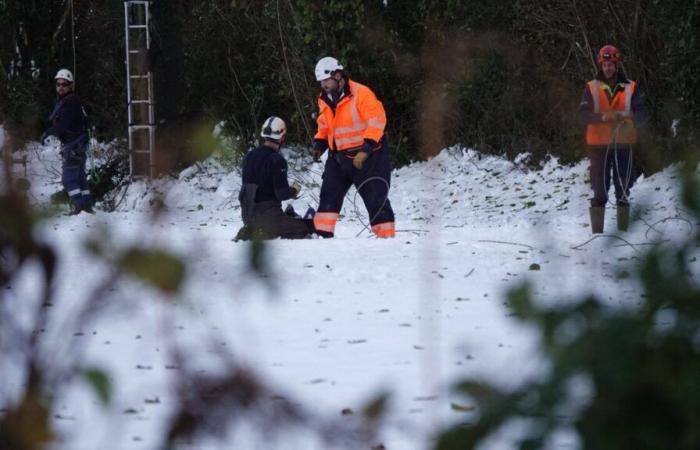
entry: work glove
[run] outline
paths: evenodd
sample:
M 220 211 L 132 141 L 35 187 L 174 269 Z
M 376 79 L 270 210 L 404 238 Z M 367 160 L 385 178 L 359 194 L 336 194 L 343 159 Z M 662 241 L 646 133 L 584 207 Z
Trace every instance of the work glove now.
M 356 155 L 353 159 L 353 164 L 356 169 L 360 170 L 365 162 L 374 150 L 378 148 L 378 144 L 373 140 L 369 139 L 365 139 L 362 147 L 360 151 Z
M 620 127 L 623 128 L 630 128 L 634 127 L 634 122 L 632 118 L 627 116 L 628 117 L 622 117 L 620 120 Z
M 362 150 L 357 153 L 353 159 L 353 164 L 355 168 L 359 170 L 362 169 L 364 162 L 368 159 L 369 155 L 369 153 L 368 153 L 363 150 Z
M 611 111 L 603 113 L 601 118 L 603 122 L 616 122 L 620 120 L 621 118 L 621 114 L 617 111 Z
M 295 199 L 299 198 L 299 195 L 301 191 L 301 186 L 299 182 L 295 181 L 294 182 L 291 187 L 291 188 L 293 192 L 293 198 Z
M 328 147 L 328 143 L 327 140 L 318 139 L 314 139 L 312 147 L 312 157 L 314 162 L 319 162 L 322 155 Z
M 49 136 L 47 133 L 48 132 L 44 132 L 39 139 L 41 145 L 46 145 L 46 141 Z

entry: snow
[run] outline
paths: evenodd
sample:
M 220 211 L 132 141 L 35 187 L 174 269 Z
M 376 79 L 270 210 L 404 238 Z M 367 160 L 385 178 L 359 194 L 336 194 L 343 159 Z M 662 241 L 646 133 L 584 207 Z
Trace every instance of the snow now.
M 74 362 L 108 371 L 114 390 L 114 400 L 106 407 L 78 380 L 60 395 L 54 421 L 64 449 L 155 449 L 175 401 L 174 381 L 178 368 L 167 348 L 172 339 L 188 350 L 188 364 L 207 374 L 225 370 L 216 352 L 225 350 L 314 415 L 343 421 L 342 409 L 361 410 L 364 403 L 383 391 L 391 392 L 387 422 L 376 440 L 390 449 L 425 449 L 438 428 L 474 416 L 451 407 L 451 403 L 469 405 L 469 399 L 455 397 L 450 388 L 462 378 L 477 377 L 510 389 L 548 369 L 538 352 L 535 331 L 515 321 L 504 305 L 505 293 L 528 279 L 539 303 L 550 304 L 573 301 L 588 293 L 599 295 L 613 307 L 629 307 L 639 299 L 639 287 L 634 280 L 616 278 L 616 264 L 636 259 L 647 242 L 666 240 L 670 246 L 695 230 L 696 223 L 671 218 L 684 218 L 675 181 L 679 167 L 670 167 L 647 178 L 641 177 L 633 190 L 633 215 L 639 215 L 628 234 L 617 234 L 613 206 L 608 206 L 605 226 L 609 234 L 589 242 L 587 163 L 565 166 L 552 158 L 535 170 L 526 168 L 527 155 L 513 162 L 453 146 L 427 162 L 416 163 L 394 170 L 390 198 L 396 215 L 397 237 L 392 240 L 376 240 L 362 226 L 368 220 L 361 201 L 348 194 L 334 240 L 271 241 L 266 248 L 268 278 L 249 270 L 249 243 L 232 241 L 241 223 L 236 197 L 241 176 L 213 158 L 182 171 L 178 177 L 129 184 L 116 211 L 74 216 L 57 215 L 44 219 L 37 234 L 57 248 L 59 260 L 54 302 L 44 341 L 54 343 L 56 366 Z M 136 281 L 123 282 L 103 299 L 111 306 L 94 320 L 80 323 L 72 314 L 110 273 L 107 264 L 82 245 L 87 238 L 99 243 L 108 259 L 127 245 L 163 246 L 188 260 L 187 280 L 177 302 Z M 224 442 L 209 440 L 180 448 L 331 448 L 312 433 L 297 429 L 275 440 L 245 424 L 228 433 Z M 29 145 L 32 202 L 42 207 L 60 187 L 57 147 Z M 36 265 L 28 265 L 5 293 L 8 306 L 26 330 L 39 297 L 40 274 Z M 298 212 L 316 204 L 322 166 L 288 152 L 291 177 L 304 185 L 303 196 L 292 203 Z M 0 409 L 9 406 L 19 391 L 21 376 L 15 357 L 0 360 Z M 515 423 L 483 447 L 502 450 L 523 425 Z M 550 448 L 581 448 L 574 432 L 563 428 Z M 71 340 L 82 339 L 85 353 L 72 353 Z M 150 209 L 160 198 L 165 207 L 158 215 Z

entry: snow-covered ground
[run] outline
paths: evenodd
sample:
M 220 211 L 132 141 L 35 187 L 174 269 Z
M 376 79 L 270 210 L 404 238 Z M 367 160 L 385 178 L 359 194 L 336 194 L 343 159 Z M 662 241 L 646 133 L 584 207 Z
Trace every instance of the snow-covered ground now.
M 589 241 L 587 163 L 564 167 L 552 159 L 539 169 L 452 147 L 428 162 L 415 163 L 394 171 L 390 198 L 396 215 L 397 237 L 392 240 L 375 240 L 363 227 L 367 211 L 352 190 L 346 199 L 335 240 L 271 241 L 266 248 L 270 277 L 262 279 L 249 269 L 249 243 L 232 241 L 241 223 L 236 199 L 241 177 L 212 159 L 183 171 L 178 178 L 129 185 L 116 212 L 50 217 L 42 222 L 39 234 L 57 248 L 60 256 L 52 316 L 45 339 L 86 339 L 81 364 L 103 368 L 111 375 L 115 399 L 106 407 L 80 383 L 59 399 L 60 411 L 53 418 L 65 449 L 155 449 L 174 402 L 172 380 L 177 368 L 165 349 L 172 338 L 189 349 L 188 359 L 204 373 L 219 371 L 217 347 L 230 351 L 283 393 L 319 416 L 343 419 L 342 410 L 359 411 L 364 403 L 385 390 L 391 393 L 387 423 L 376 440 L 389 449 L 429 449 L 432 435 L 439 427 L 465 418 L 468 399 L 454 398 L 450 386 L 464 377 L 480 377 L 503 386 L 513 386 L 547 369 L 538 354 L 534 331 L 516 322 L 504 305 L 505 292 L 529 279 L 539 302 L 550 304 L 571 301 L 592 292 L 615 307 L 636 302 L 640 298 L 635 280 L 617 278 L 618 264 L 636 260 L 650 242 L 682 240 L 697 224 L 687 221 L 680 205 L 674 166 L 638 182 L 633 190 L 633 229 L 622 235 L 615 230 L 615 209 L 607 208 L 606 236 Z M 188 277 L 178 303 L 137 282 L 122 283 L 107 299 L 115 304 L 95 322 L 73 324 L 70 313 L 107 276 L 106 265 L 81 243 L 92 238 L 108 249 L 134 244 L 165 247 L 188 259 Z M 57 149 L 29 145 L 31 198 L 36 205 L 47 205 L 50 194 L 60 189 Z M 181 448 L 329 448 L 310 433 L 289 434 L 279 441 L 238 428 L 224 443 L 206 441 Z M 4 294 L 18 317 L 28 320 L 35 305 L 38 270 L 30 265 Z M 290 161 L 290 174 L 306 187 L 301 198 L 292 202 L 298 212 L 316 204 L 322 166 L 300 159 Z M 0 409 L 18 389 L 19 375 L 10 361 L 0 361 Z M 564 432 L 554 448 L 579 448 L 575 437 Z M 166 205 L 163 214 L 153 215 L 150 207 L 160 195 Z M 485 447 L 506 449 L 505 438 Z

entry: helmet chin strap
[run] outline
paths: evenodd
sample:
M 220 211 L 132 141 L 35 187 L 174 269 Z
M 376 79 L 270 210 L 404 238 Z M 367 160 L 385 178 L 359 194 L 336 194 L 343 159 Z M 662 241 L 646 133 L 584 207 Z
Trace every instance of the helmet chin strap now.
M 273 148 L 274 148 L 278 151 L 283 147 L 286 141 L 286 134 L 279 139 L 274 139 L 267 137 L 265 139 L 265 144 L 272 144 Z

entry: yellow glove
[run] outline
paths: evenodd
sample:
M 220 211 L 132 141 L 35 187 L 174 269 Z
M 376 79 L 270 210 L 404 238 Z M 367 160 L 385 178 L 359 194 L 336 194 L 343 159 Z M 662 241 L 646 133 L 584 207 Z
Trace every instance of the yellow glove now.
M 356 169 L 360 170 L 365 162 L 369 156 L 368 152 L 360 151 L 354 156 L 353 160 L 353 164 Z

